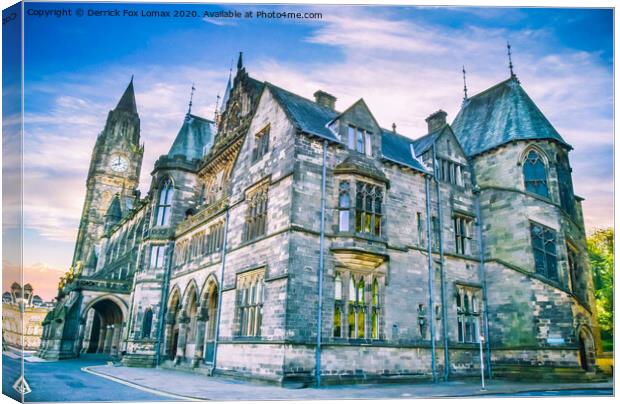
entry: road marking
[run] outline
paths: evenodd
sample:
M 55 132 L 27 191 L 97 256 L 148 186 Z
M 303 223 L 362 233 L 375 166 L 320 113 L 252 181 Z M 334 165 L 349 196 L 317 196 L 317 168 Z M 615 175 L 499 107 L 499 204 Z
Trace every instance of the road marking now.
M 121 384 L 146 392 L 166 397 L 171 398 L 188 401 L 205 401 L 209 399 L 198 398 L 179 395 L 171 393 L 164 392 L 159 390 L 146 387 L 112 376 L 97 372 L 92 370 L 88 367 L 84 367 L 80 369 L 84 372 L 100 377 L 104 378 L 117 383 Z

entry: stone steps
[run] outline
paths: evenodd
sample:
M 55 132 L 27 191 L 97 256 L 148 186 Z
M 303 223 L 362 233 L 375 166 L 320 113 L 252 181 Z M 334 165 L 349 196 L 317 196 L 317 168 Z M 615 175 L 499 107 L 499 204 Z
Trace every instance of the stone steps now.
M 574 367 L 561 367 L 514 365 L 493 365 L 493 376 L 510 380 L 540 382 L 604 382 L 608 380 L 608 377 L 601 373 L 596 371 L 591 371 L 587 372 L 580 368 Z

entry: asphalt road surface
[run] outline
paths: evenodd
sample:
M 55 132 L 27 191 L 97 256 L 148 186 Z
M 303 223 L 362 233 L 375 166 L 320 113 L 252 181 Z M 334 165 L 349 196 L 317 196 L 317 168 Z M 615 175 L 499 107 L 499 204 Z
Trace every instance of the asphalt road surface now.
M 77 359 L 49 362 L 24 362 L 26 380 L 30 387 L 32 392 L 25 395 L 25 402 L 39 402 L 44 401 L 48 402 L 87 401 L 173 401 L 171 398 L 153 394 L 94 375 L 81 371 L 81 367 L 105 364 L 105 358 L 85 356 Z M 20 360 L 3 355 L 2 359 L 3 371 L 3 394 L 7 395 L 19 401 L 19 394 L 12 387 L 20 373 Z
M 485 396 L 486 397 L 540 397 L 563 396 L 613 396 L 613 389 L 609 388 L 610 389 L 585 389 L 563 390 L 551 390 L 543 391 L 523 392 L 517 393 L 497 394 Z

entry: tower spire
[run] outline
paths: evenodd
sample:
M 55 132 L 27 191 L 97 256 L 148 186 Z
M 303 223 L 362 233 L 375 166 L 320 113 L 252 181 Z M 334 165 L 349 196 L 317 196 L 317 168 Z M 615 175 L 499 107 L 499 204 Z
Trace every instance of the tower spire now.
M 463 64 L 462 70 L 463 78 L 463 82 L 464 86 L 463 89 L 464 93 L 464 97 L 463 99 L 464 101 L 468 99 L 467 87 L 466 82 L 466 71 L 464 66 Z
M 512 56 L 511 51 L 511 46 L 509 42 L 507 40 L 507 52 L 509 63 L 510 77 L 512 78 L 516 77 L 513 70 Z
M 189 103 L 187 115 L 189 115 L 191 114 L 191 110 L 193 102 L 193 97 L 195 89 L 194 83 L 192 83 L 192 85 L 191 90 Z
M 133 76 L 132 74 L 130 82 L 127 87 L 117 105 L 115 109 L 118 110 L 123 110 L 128 112 L 137 113 L 137 111 L 133 81 Z

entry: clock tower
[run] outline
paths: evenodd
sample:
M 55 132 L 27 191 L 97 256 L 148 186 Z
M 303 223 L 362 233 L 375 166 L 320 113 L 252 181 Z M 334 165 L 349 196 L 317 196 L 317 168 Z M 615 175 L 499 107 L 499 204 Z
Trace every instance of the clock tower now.
M 104 232 L 105 214 L 117 194 L 120 200 L 122 216 L 128 211 L 139 197 L 138 185 L 144 148 L 140 143 L 140 120 L 137 112 L 133 82 L 133 75 L 131 80 L 116 107 L 108 113 L 107 121 L 103 130 L 98 136 L 92 153 L 90 166 L 86 184 L 86 194 L 73 257 L 72 266 L 76 265 L 79 260 L 85 264 L 97 242 Z

